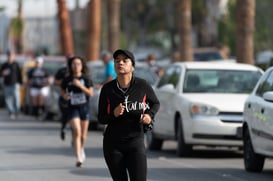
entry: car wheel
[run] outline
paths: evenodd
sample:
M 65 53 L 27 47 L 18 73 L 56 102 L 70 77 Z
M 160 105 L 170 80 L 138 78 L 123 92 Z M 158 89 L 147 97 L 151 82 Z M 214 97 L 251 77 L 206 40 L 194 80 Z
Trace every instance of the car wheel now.
M 182 124 L 181 118 L 179 117 L 177 121 L 178 121 L 178 125 L 176 129 L 177 129 L 177 148 L 176 152 L 177 156 L 182 157 L 182 156 L 186 156 L 190 155 L 190 154 L 192 151 L 192 145 L 190 145 L 186 144 L 184 140 L 184 136 Z
M 250 136 L 248 129 L 247 127 L 246 130 L 243 136 L 243 140 L 244 156 L 244 162 L 245 170 L 251 172 L 261 172 L 263 168 L 264 164 L 265 157 L 261 155 L 255 153 L 253 148 Z
M 149 131 L 145 133 L 145 139 L 146 147 L 150 150 L 161 150 L 163 144 L 163 140 L 161 139 L 156 138 L 153 134 L 152 131 Z

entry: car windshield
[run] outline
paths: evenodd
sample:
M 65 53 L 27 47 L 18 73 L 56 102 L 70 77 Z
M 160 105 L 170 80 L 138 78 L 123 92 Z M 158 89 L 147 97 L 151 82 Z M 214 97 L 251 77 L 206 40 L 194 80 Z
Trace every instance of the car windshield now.
M 250 71 L 228 70 L 207 70 L 193 69 L 187 71 L 185 75 L 185 79 L 183 87 L 183 92 L 188 93 L 192 92 L 195 93 L 222 93 L 250 93 L 256 84 L 258 80 L 262 74 L 258 71 Z

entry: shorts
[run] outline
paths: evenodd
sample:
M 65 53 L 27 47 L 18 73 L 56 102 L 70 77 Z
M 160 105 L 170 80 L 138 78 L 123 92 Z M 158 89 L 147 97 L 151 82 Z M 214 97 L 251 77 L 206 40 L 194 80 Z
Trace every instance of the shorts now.
M 90 106 L 87 104 L 82 104 L 84 105 L 74 106 L 69 106 L 67 110 L 67 119 L 70 120 L 74 118 L 79 118 L 83 121 L 89 121 L 90 119 Z
M 33 96 L 45 96 L 45 97 L 49 95 L 49 87 L 47 86 L 48 87 L 36 88 L 30 88 L 30 95 Z

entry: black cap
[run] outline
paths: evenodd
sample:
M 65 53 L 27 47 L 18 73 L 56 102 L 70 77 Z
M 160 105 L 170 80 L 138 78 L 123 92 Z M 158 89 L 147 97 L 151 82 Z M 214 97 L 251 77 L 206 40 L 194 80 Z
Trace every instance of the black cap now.
M 135 67 L 135 58 L 133 54 L 133 53 L 128 50 L 119 49 L 115 51 L 113 55 L 113 58 L 116 59 L 116 58 L 119 54 L 123 54 L 127 56 L 127 57 L 131 59 L 133 67 L 134 65 Z

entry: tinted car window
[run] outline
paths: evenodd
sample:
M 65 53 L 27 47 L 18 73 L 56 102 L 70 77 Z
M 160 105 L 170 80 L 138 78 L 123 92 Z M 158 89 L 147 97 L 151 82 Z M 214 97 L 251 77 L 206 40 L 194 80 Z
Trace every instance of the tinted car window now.
M 161 78 L 157 86 L 158 87 L 160 87 L 166 84 L 170 84 L 174 85 L 175 88 L 179 80 L 179 76 L 181 73 L 181 69 L 178 67 L 173 67 L 175 66 L 171 67 L 170 67 L 166 69 L 164 74 Z
M 256 84 L 261 75 L 261 73 L 257 71 L 248 71 L 226 70 L 205 70 L 191 69 L 186 72 L 184 84 L 183 88 L 183 92 L 203 92 L 226 93 L 250 93 Z
M 267 78 L 263 81 L 261 83 L 258 88 L 256 93 L 258 96 L 262 96 L 264 92 L 265 93 L 267 91 L 273 91 L 273 71 L 271 71 Z
M 181 72 L 179 67 L 175 67 L 174 66 L 173 71 L 170 76 L 170 78 L 168 82 L 168 83 L 174 85 L 174 87 L 176 87 L 179 80 L 179 78 L 180 72 Z

